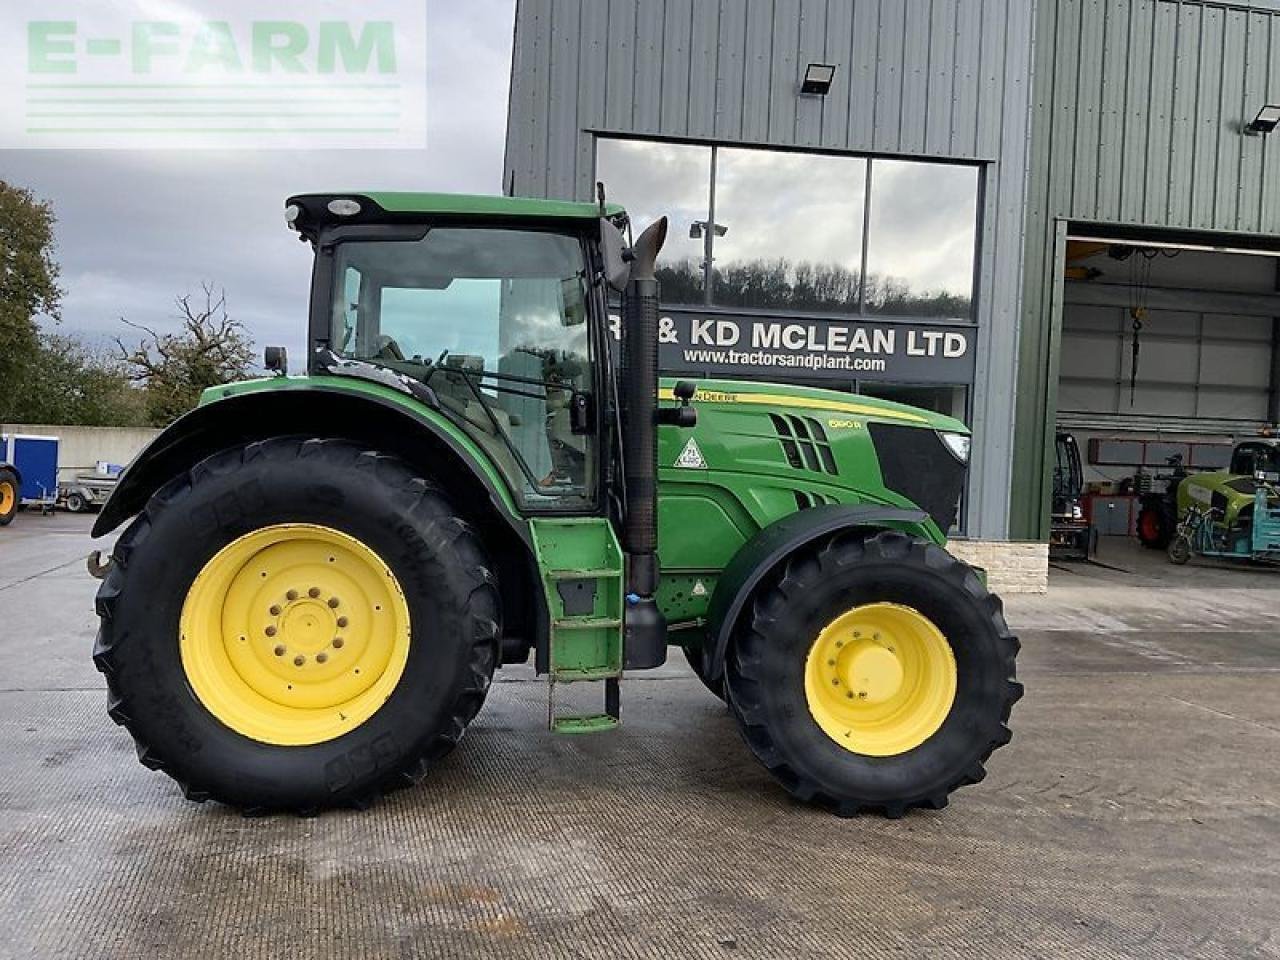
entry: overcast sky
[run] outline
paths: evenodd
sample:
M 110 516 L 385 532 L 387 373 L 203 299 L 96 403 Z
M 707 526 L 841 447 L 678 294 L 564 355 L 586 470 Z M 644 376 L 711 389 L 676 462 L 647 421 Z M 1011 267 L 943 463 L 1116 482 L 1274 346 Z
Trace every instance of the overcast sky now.
M 392 189 L 500 193 L 515 0 L 427 0 L 427 148 L 423 150 L 236 151 L 182 150 L 118 151 L 0 150 L 0 179 L 26 188 L 53 204 L 58 220 L 56 231 L 64 292 L 62 331 L 99 339 L 128 331 L 118 322 L 119 315 L 160 328 L 173 326 L 173 297 L 198 290 L 203 280 L 225 286 L 232 314 L 246 324 L 258 345 L 286 344 L 297 369 L 304 343 L 311 252 L 285 226 L 282 207 L 288 194 L 311 191 Z

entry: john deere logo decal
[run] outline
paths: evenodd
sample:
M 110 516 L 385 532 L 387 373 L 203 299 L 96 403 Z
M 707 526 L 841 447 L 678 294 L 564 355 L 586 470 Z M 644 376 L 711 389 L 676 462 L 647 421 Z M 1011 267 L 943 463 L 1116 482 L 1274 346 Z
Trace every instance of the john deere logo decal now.
M 691 437 L 676 460 L 674 465 L 679 468 L 706 469 L 707 464 L 694 438 Z

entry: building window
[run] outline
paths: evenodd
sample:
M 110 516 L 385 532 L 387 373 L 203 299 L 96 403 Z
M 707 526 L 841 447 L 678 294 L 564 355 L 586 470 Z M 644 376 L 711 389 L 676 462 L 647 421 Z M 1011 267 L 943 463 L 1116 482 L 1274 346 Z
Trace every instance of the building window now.
M 971 315 L 977 218 L 978 170 L 970 166 L 878 159 L 871 162 L 871 201 L 867 245 L 867 312 L 888 315 L 967 319 Z
M 703 242 L 690 236 L 692 223 L 706 219 L 712 152 L 710 147 L 649 141 L 600 138 L 597 142 L 597 179 L 605 183 L 608 201 L 622 203 L 638 230 L 664 214 L 669 218 L 669 232 L 662 256 L 661 280 L 664 301 L 668 303 L 704 303 L 701 262 Z
M 970 166 L 783 151 L 598 138 L 596 169 L 612 200 L 623 203 L 639 226 L 664 213 L 672 222 L 660 273 L 667 303 L 839 315 L 871 315 L 970 320 L 977 226 L 978 169 Z
M 719 306 L 832 313 L 859 313 L 866 159 L 737 148 L 716 149 L 715 218 L 724 234 L 713 234 L 712 303 Z

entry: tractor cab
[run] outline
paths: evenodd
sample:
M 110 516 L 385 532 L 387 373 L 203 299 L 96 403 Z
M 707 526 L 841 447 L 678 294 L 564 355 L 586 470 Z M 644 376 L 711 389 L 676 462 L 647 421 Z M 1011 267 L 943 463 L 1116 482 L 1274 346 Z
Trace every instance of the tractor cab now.
M 1280 482 L 1280 439 L 1267 438 L 1242 442 L 1234 448 L 1229 471 L 1233 474 L 1273 483 Z
M 316 245 L 321 292 L 313 304 L 311 372 L 394 374 L 428 390 L 441 411 L 481 447 L 499 468 L 525 510 L 578 511 L 592 507 L 599 495 L 597 399 L 603 387 L 602 294 L 593 286 L 591 256 L 601 223 L 588 204 L 571 205 L 579 216 L 538 216 L 478 219 L 457 196 L 430 209 L 424 196 L 422 217 L 416 223 L 403 213 L 398 223 L 382 212 L 379 222 L 357 227 L 349 221 L 373 215 L 374 199 L 349 199 L 345 207 L 328 197 L 294 197 L 295 226 Z M 336 216 L 331 208 L 353 212 Z

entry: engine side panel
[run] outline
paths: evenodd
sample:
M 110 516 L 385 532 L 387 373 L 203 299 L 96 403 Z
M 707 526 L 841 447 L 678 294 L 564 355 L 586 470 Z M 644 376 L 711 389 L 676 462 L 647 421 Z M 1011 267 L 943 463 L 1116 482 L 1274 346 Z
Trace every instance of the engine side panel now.
M 658 602 L 671 625 L 704 619 L 722 572 L 759 532 L 796 512 L 837 505 L 862 505 L 935 513 L 937 520 L 920 517 L 921 534 L 940 544 L 945 542 L 943 523 L 949 526 L 965 472 L 938 439 L 938 429 L 965 430 L 959 422 L 905 407 L 823 391 L 768 385 L 714 383 L 700 387 L 693 401 L 699 418 L 694 429 L 664 427 L 659 430 L 659 550 L 662 572 Z M 915 493 L 929 502 L 919 505 L 896 486 Z

